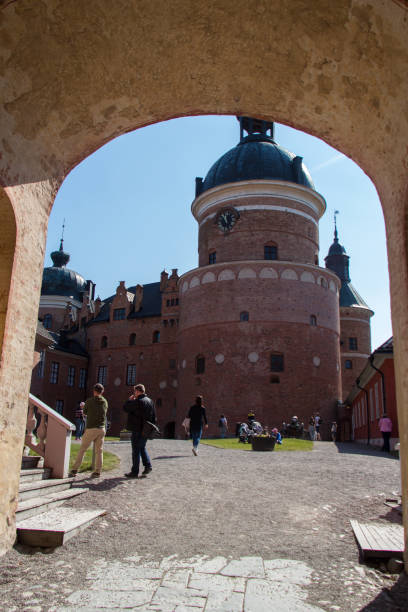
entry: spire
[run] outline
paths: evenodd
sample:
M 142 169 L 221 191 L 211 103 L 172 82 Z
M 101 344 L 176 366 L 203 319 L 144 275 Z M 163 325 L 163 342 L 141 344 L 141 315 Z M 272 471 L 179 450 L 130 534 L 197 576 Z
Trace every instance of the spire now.
M 334 240 L 332 245 L 330 246 L 328 254 L 325 259 L 325 263 L 326 267 L 336 273 L 342 282 L 350 283 L 349 264 L 349 257 L 346 253 L 345 248 L 339 243 L 337 227 L 337 216 L 340 212 L 336 210 L 334 212 Z
M 70 255 L 64 252 L 63 247 L 64 238 L 65 222 L 65 218 L 62 227 L 62 233 L 60 242 L 60 246 L 58 251 L 53 251 L 51 254 L 51 258 L 55 267 L 61 268 L 66 266 L 70 259 Z

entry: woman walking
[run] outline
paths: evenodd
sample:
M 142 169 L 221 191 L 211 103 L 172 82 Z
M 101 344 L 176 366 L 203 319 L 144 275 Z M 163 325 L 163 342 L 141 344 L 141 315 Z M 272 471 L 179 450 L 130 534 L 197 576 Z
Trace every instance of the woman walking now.
M 203 427 L 207 428 L 208 425 L 205 408 L 203 405 L 203 400 L 202 396 L 197 396 L 196 400 L 194 405 L 190 407 L 188 417 L 190 420 L 190 432 L 193 443 L 192 453 L 197 457 L 198 451 L 198 447 L 202 434 Z

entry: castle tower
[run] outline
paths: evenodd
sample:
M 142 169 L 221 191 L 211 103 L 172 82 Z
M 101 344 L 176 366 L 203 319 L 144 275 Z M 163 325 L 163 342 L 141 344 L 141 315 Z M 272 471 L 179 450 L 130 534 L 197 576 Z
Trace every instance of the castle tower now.
M 274 142 L 273 124 L 240 116 L 240 142 L 213 165 L 204 180 L 196 178 L 196 197 L 192 204 L 192 212 L 199 225 L 199 267 L 180 277 L 180 322 L 178 340 L 179 366 L 179 391 L 178 406 L 186 408 L 198 393 L 203 395 L 210 416 L 210 433 L 217 433 L 216 426 L 220 413 L 225 413 L 231 422 L 242 421 L 252 409 L 261 422 L 271 427 L 289 420 L 295 413 L 302 421 L 319 409 L 326 424 L 335 414 L 335 408 L 340 395 L 338 277 L 332 271 L 318 267 L 318 222 L 325 210 L 325 200 L 314 188 L 312 180 L 300 157 L 289 152 Z
M 340 315 L 340 342 L 342 386 L 342 399 L 346 398 L 354 382 L 364 367 L 371 352 L 371 337 L 370 320 L 374 313 L 367 305 L 352 285 L 349 270 L 349 257 L 346 253 L 345 249 L 339 242 L 335 216 L 335 223 L 334 240 L 325 259 L 326 268 L 334 271 L 341 281 L 339 297 Z

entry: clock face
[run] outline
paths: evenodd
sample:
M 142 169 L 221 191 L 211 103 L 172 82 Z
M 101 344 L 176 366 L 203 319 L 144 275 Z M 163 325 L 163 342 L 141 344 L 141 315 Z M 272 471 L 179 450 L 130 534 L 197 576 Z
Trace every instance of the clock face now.
M 216 223 L 220 230 L 226 233 L 232 229 L 236 222 L 239 217 L 239 212 L 232 208 L 228 208 L 220 211 L 216 218 Z

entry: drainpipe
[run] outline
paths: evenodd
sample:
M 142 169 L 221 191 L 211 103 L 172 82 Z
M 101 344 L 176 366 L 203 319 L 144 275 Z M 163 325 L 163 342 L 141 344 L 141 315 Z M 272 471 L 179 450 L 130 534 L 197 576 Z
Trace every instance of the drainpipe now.
M 369 408 L 368 393 L 366 389 L 360 386 L 360 378 L 356 378 L 356 386 L 365 393 L 366 398 L 366 402 L 367 422 L 367 445 L 371 444 L 370 443 L 370 421 Z
M 383 406 L 383 413 L 386 414 L 387 412 L 386 407 L 386 403 L 385 382 L 385 377 L 383 372 L 374 365 L 374 355 L 370 355 L 369 359 L 371 367 L 375 370 L 380 373 L 382 380 L 382 386 Z

